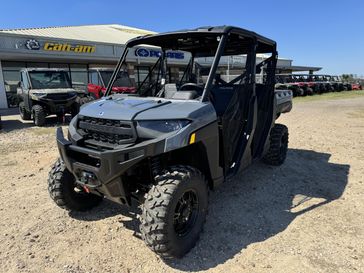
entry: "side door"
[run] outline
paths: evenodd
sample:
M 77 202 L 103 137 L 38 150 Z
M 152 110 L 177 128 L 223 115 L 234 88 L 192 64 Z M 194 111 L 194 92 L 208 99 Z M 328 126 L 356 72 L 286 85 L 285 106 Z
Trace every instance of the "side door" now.
M 251 137 L 254 133 L 255 126 L 256 122 L 257 102 L 256 103 L 255 87 L 253 83 L 246 83 L 235 87 L 233 95 L 227 108 L 222 117 L 222 134 L 224 151 L 225 171 L 226 175 L 237 172 L 242 167 L 249 165 L 252 159 L 251 156 L 251 150 L 250 146 L 251 142 Z
M 255 90 L 255 67 L 256 63 L 255 52 L 254 46 L 251 52 L 246 55 L 245 71 L 242 75 L 242 77 L 238 84 L 234 84 L 234 90 L 230 101 L 221 119 L 222 127 L 222 134 L 224 151 L 225 175 L 233 174 L 249 165 L 252 160 L 252 156 L 251 145 L 256 123 L 257 107 L 257 100 Z
M 20 79 L 19 86 L 17 90 L 17 94 L 21 97 L 24 102 L 25 107 L 27 111 L 31 111 L 32 105 L 30 94 L 29 95 L 31 89 L 30 84 L 27 73 L 25 71 L 21 71 L 20 74 Z

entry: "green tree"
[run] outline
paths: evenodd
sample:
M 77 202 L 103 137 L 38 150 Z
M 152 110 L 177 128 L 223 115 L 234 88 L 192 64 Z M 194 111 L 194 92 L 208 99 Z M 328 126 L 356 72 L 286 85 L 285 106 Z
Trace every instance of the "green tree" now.
M 344 82 L 353 82 L 355 81 L 354 78 L 353 74 L 342 74 L 341 78 L 342 78 Z

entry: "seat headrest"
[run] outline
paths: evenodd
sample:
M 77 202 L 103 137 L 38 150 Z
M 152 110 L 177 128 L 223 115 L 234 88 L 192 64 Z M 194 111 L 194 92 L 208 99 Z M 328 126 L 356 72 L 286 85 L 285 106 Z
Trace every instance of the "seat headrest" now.
M 188 100 L 193 99 L 197 97 L 197 92 L 195 91 L 179 91 L 175 93 L 174 94 L 171 98 L 171 99 Z

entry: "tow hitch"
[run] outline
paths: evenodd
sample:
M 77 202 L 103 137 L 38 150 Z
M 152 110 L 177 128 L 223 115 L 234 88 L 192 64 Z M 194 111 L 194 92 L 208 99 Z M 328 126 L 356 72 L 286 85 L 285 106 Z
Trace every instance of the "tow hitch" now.
M 90 191 L 90 189 L 99 187 L 101 184 L 94 173 L 87 171 L 82 171 L 79 179 L 78 182 L 88 194 Z

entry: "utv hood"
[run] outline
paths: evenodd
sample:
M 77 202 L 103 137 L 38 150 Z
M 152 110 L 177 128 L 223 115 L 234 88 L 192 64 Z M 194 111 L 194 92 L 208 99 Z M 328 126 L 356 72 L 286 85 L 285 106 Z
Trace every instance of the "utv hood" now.
M 79 114 L 83 116 L 98 118 L 118 120 L 152 120 L 175 119 L 204 119 L 207 117 L 212 120 L 216 119 L 216 115 L 212 105 L 209 102 L 208 104 L 197 101 L 171 100 L 167 99 L 151 98 L 127 97 L 115 95 L 114 96 L 108 97 L 89 103 L 82 107 Z M 206 114 L 210 112 L 210 116 Z
M 149 109 L 162 106 L 167 103 L 170 103 L 167 101 L 155 100 L 151 99 L 129 98 L 118 98 L 114 96 L 111 96 L 88 104 L 84 107 L 81 108 L 80 115 L 91 117 L 100 118 L 119 120 L 132 120 L 138 114 Z
M 72 88 L 58 88 L 54 89 L 31 89 L 30 92 L 33 93 L 37 93 L 52 94 L 69 93 L 79 93 L 79 91 Z

